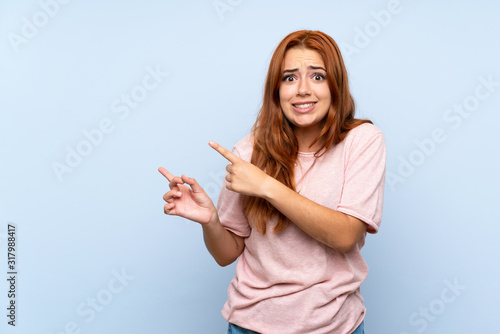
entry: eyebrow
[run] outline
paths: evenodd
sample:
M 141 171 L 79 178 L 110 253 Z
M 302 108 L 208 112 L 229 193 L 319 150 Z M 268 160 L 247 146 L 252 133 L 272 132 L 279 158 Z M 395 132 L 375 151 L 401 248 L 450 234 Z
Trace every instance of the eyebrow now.
M 322 67 L 314 66 L 308 66 L 308 69 L 318 70 L 318 69 L 322 70 L 326 72 L 326 69 Z M 295 72 L 299 70 L 300 69 L 296 68 L 294 69 L 288 69 L 283 71 L 283 74 L 287 73 L 291 73 Z

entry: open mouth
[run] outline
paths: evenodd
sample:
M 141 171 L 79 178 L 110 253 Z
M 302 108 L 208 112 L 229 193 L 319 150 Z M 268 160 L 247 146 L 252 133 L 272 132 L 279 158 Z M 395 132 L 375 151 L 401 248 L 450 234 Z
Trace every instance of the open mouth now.
M 300 109 L 306 109 L 311 107 L 317 102 L 313 102 L 309 103 L 297 104 L 292 104 L 295 108 Z

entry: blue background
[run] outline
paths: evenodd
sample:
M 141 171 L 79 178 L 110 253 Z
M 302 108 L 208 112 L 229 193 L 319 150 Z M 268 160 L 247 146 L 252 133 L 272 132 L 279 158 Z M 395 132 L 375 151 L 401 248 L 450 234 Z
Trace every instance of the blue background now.
M 235 266 L 220 268 L 205 249 L 199 224 L 164 215 L 162 198 L 169 184 L 157 171 L 158 166 L 196 178 L 215 202 L 219 194 L 226 162 L 206 144 L 212 139 L 229 148 L 250 131 L 261 103 L 264 81 L 271 55 L 280 40 L 292 31 L 303 29 L 322 30 L 335 38 L 343 52 L 359 117 L 370 118 L 385 134 L 388 152 L 384 215 L 380 233 L 368 236 L 363 253 L 371 271 L 361 290 L 368 310 L 365 322 L 367 333 L 471 333 L 494 332 L 500 294 L 497 285 L 500 223 L 496 213 L 499 183 L 498 132 L 500 97 L 499 5 L 494 1 L 362 1 L 246 1 L 242 0 L 164 1 L 2 1 L 0 11 L 0 268 L 7 277 L 7 223 L 17 225 L 17 327 L 7 326 L 8 282 L 0 279 L 1 333 L 224 333 L 227 326 L 220 313 Z M 83 152 L 79 158 L 70 157 L 73 150 Z M 92 144 L 84 133 L 94 135 Z

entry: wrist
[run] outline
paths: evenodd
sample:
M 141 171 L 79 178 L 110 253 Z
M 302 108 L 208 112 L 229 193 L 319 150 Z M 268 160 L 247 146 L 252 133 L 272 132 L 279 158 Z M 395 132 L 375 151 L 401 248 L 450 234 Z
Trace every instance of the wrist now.
M 214 206 L 213 208 L 210 220 L 207 223 L 201 224 L 203 228 L 207 227 L 208 228 L 212 228 L 212 227 L 217 225 L 221 223 L 220 222 L 218 215 L 217 209 Z
M 275 191 L 277 188 L 281 183 L 272 177 L 271 176 L 267 176 L 261 187 L 261 194 L 263 195 L 259 196 L 268 201 L 271 201 L 275 196 Z

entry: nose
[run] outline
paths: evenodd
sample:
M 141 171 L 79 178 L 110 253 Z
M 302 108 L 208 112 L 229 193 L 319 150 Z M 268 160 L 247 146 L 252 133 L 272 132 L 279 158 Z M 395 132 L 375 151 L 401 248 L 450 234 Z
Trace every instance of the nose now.
M 297 95 L 300 96 L 306 96 L 311 94 L 310 88 L 310 84 L 307 79 L 304 78 L 300 80 L 297 89 Z

